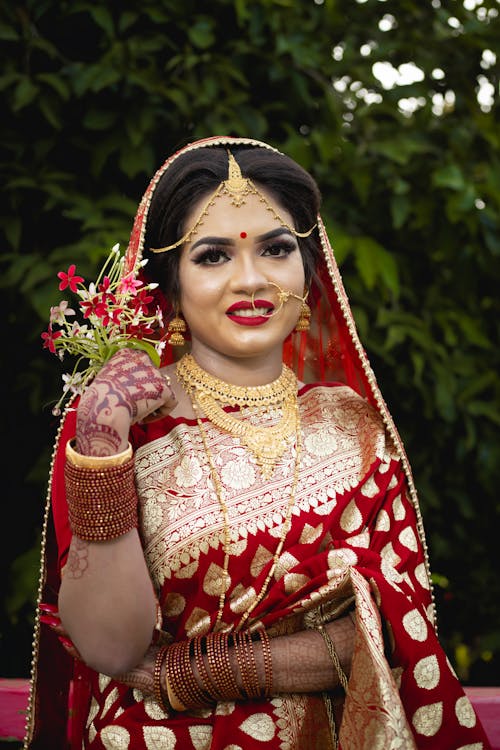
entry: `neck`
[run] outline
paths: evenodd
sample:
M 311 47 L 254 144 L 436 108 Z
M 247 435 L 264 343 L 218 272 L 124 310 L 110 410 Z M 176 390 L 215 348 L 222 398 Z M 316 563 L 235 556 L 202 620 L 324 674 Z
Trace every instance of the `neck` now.
M 270 354 L 269 352 L 262 356 L 242 357 L 235 358 L 227 357 L 219 352 L 208 350 L 202 346 L 193 345 L 191 353 L 198 365 L 211 375 L 225 382 L 246 387 L 265 385 L 277 379 L 281 375 L 283 365 L 281 348 Z

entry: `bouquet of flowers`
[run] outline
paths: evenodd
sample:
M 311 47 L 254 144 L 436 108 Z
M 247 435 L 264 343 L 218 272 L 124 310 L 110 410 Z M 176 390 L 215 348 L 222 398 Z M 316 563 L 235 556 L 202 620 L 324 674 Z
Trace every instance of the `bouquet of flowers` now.
M 57 306 L 51 307 L 48 329 L 41 334 L 44 347 L 63 360 L 65 353 L 76 358 L 72 371 L 63 375 L 63 394 L 51 412 L 58 417 L 65 401 L 70 399 L 72 394 L 80 394 L 101 368 L 119 349 L 127 347 L 141 349 L 148 353 L 154 364 L 159 365 L 161 352 L 165 346 L 165 337 L 158 334 L 163 328 L 162 312 L 158 306 L 153 315 L 149 313 L 149 306 L 154 298 L 151 293 L 158 285 L 154 283 L 146 284 L 136 277 L 138 268 L 123 276 L 124 257 L 120 254 L 119 245 L 114 245 L 100 272 L 97 281 L 86 286 L 84 278 L 76 274 L 76 265 L 70 265 L 67 272 L 58 272 L 59 291 L 69 290 L 80 298 L 79 305 L 82 322 L 75 318 L 76 313 L 67 300 L 62 300 Z M 145 260 L 140 263 L 139 268 L 145 265 Z

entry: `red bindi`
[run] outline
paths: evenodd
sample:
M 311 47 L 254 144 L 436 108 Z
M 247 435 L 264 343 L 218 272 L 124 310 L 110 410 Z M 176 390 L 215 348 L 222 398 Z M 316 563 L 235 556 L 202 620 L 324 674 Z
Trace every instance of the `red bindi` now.
M 245 231 L 241 231 L 243 232 L 240 232 L 240 237 L 243 239 L 247 237 L 247 233 Z

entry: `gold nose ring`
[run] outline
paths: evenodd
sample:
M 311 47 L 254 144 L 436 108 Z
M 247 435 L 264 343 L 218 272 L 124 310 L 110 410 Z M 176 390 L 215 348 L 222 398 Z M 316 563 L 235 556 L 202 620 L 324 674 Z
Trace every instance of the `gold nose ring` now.
M 268 280 L 267 285 L 274 287 L 278 290 L 277 297 L 278 295 L 278 307 L 264 317 L 272 318 L 280 312 L 284 304 L 292 297 L 303 303 L 304 303 L 307 297 L 307 292 L 303 298 L 289 290 L 285 290 L 276 283 Z M 255 291 L 252 291 L 251 300 L 252 309 L 256 312 L 255 301 Z

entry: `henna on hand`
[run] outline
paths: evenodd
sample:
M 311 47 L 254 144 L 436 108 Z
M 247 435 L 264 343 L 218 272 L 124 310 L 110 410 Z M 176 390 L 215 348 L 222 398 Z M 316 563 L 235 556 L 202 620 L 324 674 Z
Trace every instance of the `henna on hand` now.
M 156 410 L 174 406 L 176 401 L 166 379 L 144 351 L 124 349 L 116 353 L 100 371 L 81 397 L 77 415 L 77 447 L 80 452 L 93 455 L 108 455 L 119 452 L 126 445 L 128 433 L 131 424 L 142 419 Z
M 140 690 L 143 694 L 154 695 L 154 672 L 155 660 L 159 647 L 157 646 L 150 646 L 142 662 L 136 666 L 133 670 L 113 678 L 131 688 Z
M 69 577 L 67 578 L 76 579 L 82 578 L 85 572 L 88 568 L 89 562 L 88 558 L 89 554 L 89 543 L 73 535 L 66 565 L 63 573 Z

